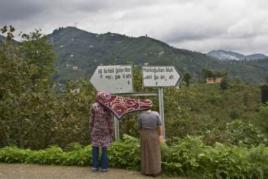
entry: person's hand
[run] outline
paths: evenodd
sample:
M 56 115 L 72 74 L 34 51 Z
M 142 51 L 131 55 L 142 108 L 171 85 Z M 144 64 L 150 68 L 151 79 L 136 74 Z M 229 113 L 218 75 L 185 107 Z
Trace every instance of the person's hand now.
M 161 144 L 165 143 L 165 140 L 163 136 L 161 136 L 163 135 L 159 136 L 160 145 Z

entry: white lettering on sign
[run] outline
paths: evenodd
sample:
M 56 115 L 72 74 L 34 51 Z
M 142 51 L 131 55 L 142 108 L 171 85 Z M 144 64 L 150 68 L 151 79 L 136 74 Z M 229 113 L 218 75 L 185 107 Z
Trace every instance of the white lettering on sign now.
M 129 93 L 133 92 L 132 73 L 132 68 L 131 66 L 123 65 L 113 65 L 109 66 L 98 66 L 90 80 L 93 85 L 96 89 L 98 91 L 107 91 L 113 93 Z
M 144 66 L 143 68 L 142 66 L 143 74 L 143 86 L 146 87 L 163 87 L 176 86 L 179 80 L 180 76 L 176 70 L 174 66 Z

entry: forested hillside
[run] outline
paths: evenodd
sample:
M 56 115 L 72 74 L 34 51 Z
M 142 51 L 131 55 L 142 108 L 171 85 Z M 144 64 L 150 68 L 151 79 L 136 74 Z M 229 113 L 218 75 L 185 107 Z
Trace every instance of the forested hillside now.
M 202 71 L 204 69 L 209 69 L 223 72 L 227 72 L 230 79 L 240 79 L 250 83 L 263 83 L 268 73 L 268 59 L 247 61 L 220 61 L 201 53 L 175 48 L 155 39 L 145 36 L 135 38 L 113 33 L 97 34 L 91 33 L 72 27 L 68 27 L 66 28 L 60 28 L 48 35 L 49 40 L 58 54 L 58 57 L 55 63 L 58 74 L 56 78 L 64 82 L 70 79 L 76 79 L 84 78 L 88 79 L 98 65 L 125 64 L 137 65 L 141 66 L 145 64 L 154 65 L 174 65 L 182 75 L 188 73 L 192 75 L 194 80 L 203 80 Z

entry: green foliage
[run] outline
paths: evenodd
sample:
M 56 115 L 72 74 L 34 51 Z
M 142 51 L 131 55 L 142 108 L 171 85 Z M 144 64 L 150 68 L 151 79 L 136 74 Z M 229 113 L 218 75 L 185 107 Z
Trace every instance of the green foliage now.
M 52 71 L 46 67 L 52 66 L 54 58 L 54 53 L 50 45 L 44 39 L 32 39 L 32 36 L 39 33 L 37 32 L 29 36 L 29 38 L 33 44 L 30 49 L 25 43 L 19 44 L 15 44 L 8 40 L 0 45 L 0 81 L 1 85 L 0 90 L 1 94 L 0 109 L 0 134 L 2 139 L 0 145 L 10 145 L 15 144 L 21 147 L 28 145 L 28 141 L 25 141 L 23 137 L 32 135 L 32 131 L 36 131 L 36 128 L 42 127 L 38 125 L 46 123 L 49 129 L 49 124 L 53 124 L 49 117 L 51 115 L 51 108 L 53 104 L 50 99 L 56 98 L 50 93 L 51 85 L 50 75 Z M 39 141 L 46 145 L 44 141 L 46 138 L 50 138 L 48 131 L 47 131 L 38 136 L 42 139 Z M 27 51 L 31 51 L 35 53 L 40 53 L 41 55 L 35 58 L 32 54 L 28 54 Z M 46 72 L 44 75 L 40 76 L 41 71 Z M 44 55 L 48 54 L 49 58 Z M 34 63 L 32 59 L 35 59 Z M 40 130 L 42 133 L 42 128 Z
M 262 145 L 260 144 L 268 145 L 268 143 L 267 136 L 258 128 L 253 124 L 249 122 L 244 122 L 240 120 L 236 120 L 226 124 L 226 128 L 222 131 L 219 134 L 219 131 L 215 130 L 213 130 L 207 133 L 206 136 L 207 137 L 206 141 L 212 140 L 213 136 L 214 137 L 218 138 L 213 140 L 215 140 L 214 142 L 218 141 L 226 144 L 246 146 L 248 147 Z
M 68 165 L 74 165 L 83 166 L 91 164 L 91 146 L 82 147 L 78 149 L 66 151 L 63 151 L 60 147 L 56 146 L 52 146 L 48 148 L 47 149 L 35 151 L 27 149 L 20 149 L 16 147 L 5 147 L 0 149 L 0 160 L 1 162 L 12 163 L 26 163 L 47 164 Z
M 137 139 L 128 135 L 123 135 L 123 136 L 122 140 L 114 142 L 108 152 L 109 159 L 110 161 L 110 166 L 115 167 L 122 168 L 135 169 L 139 169 L 140 161 L 140 146 Z
M 88 131 L 89 107 L 95 97 L 94 89 L 88 81 L 81 80 L 76 82 L 71 82 L 66 85 L 66 91 L 62 92 L 54 88 L 52 77 L 54 69 L 53 65 L 55 58 L 55 53 L 45 37 L 39 33 L 39 30 L 29 34 L 23 34 L 23 42 L 19 44 L 15 44 L 8 40 L 4 43 L 0 44 L 0 135 L 0 146 L 15 145 L 22 147 L 30 147 L 36 149 L 44 148 L 52 144 L 56 144 L 63 146 L 73 142 L 79 142 L 87 145 L 89 136 Z M 73 89 L 79 89 L 80 93 L 73 93 Z
M 207 69 L 203 69 L 202 71 L 204 78 L 213 78 L 222 77 L 226 76 L 226 72 L 214 71 Z
M 224 77 L 220 84 L 220 88 L 221 90 L 225 90 L 229 87 L 228 80 L 227 81 L 226 77 Z
M 47 88 L 51 87 L 52 83 L 52 78 L 54 70 L 54 62 L 56 58 L 56 55 L 52 46 L 49 44 L 46 36 L 42 35 L 40 30 L 35 30 L 37 31 L 32 32 L 29 34 L 22 34 L 22 42 L 19 46 L 20 50 L 20 53 L 25 61 L 27 62 L 27 65 L 32 67 L 35 71 L 35 73 L 31 75 L 32 85 L 35 88 L 39 88 L 38 91 L 43 90 L 48 90 Z
M 261 97 L 262 103 L 267 103 L 268 101 L 268 84 L 264 84 L 266 85 L 262 85 L 261 88 Z
M 9 41 L 13 39 L 14 37 L 13 32 L 14 34 L 15 29 L 12 25 L 6 26 L 7 25 L 4 26 L 0 29 L 2 34 L 5 34 L 6 35 L 6 39 Z
M 162 167 L 165 175 L 169 175 L 192 176 L 198 178 L 254 178 L 263 179 L 268 177 L 268 148 L 261 145 L 259 146 L 247 148 L 246 147 L 228 146 L 217 142 L 214 146 L 208 146 L 203 143 L 201 137 L 192 137 L 188 136 L 184 139 L 176 138 L 171 145 L 164 144 L 161 146 L 162 160 Z M 64 150 L 56 146 L 52 146 L 46 149 L 37 151 L 26 149 L 20 149 L 16 147 L 8 147 L 0 148 L 0 162 L 11 163 L 28 163 L 45 164 L 68 165 L 86 166 L 91 165 L 91 146 L 89 145 L 84 147 L 77 144 L 72 144 L 73 148 L 71 147 L 66 150 Z M 125 134 L 122 140 L 114 143 L 108 150 L 111 167 L 138 169 L 140 164 L 140 147 L 137 139 Z
M 227 139 L 226 140 L 230 143 L 236 145 L 253 145 L 268 144 L 268 141 L 264 134 L 257 128 L 252 124 L 243 122 L 241 120 L 237 120 L 227 124 L 226 130 L 225 133 Z
M 260 126 L 261 129 L 267 134 L 268 134 L 268 103 L 264 104 L 260 107 L 260 112 L 258 114 L 258 118 L 257 122 L 258 126 Z
M 229 88 L 223 93 L 219 88 L 219 84 L 212 85 L 200 84 L 194 84 L 187 88 L 183 86 L 179 89 L 165 89 L 165 105 L 166 109 L 165 111 L 166 133 L 169 138 L 176 137 L 184 137 L 187 135 L 203 135 L 212 130 L 215 130 L 221 133 L 225 130 L 226 123 L 238 118 L 246 121 L 250 121 L 255 124 L 261 120 L 258 116 L 258 112 L 260 100 L 260 92 L 257 87 L 240 84 L 233 84 L 231 83 Z
M 189 84 L 190 86 L 190 81 L 192 77 L 191 76 L 189 73 L 187 73 L 183 76 L 183 80 L 188 88 Z

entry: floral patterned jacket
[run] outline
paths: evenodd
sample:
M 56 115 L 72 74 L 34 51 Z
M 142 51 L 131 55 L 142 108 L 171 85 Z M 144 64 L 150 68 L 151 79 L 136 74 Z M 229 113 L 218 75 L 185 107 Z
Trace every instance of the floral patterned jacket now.
M 112 114 L 107 108 L 103 107 L 100 103 L 96 102 L 97 103 L 92 104 L 91 111 L 90 129 L 91 141 L 92 145 L 95 146 L 107 147 L 108 146 L 112 143 L 113 137 L 113 132 L 114 134 L 113 127 L 113 123 Z

